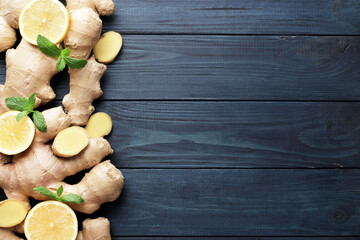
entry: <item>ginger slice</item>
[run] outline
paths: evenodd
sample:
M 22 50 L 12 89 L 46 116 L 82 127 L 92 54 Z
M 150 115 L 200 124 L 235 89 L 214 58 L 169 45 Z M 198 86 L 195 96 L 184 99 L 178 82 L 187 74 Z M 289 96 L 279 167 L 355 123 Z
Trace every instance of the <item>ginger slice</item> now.
M 21 223 L 25 218 L 27 214 L 28 210 L 24 204 L 23 202 L 16 200 L 12 199 L 8 199 L 0 203 L 0 227 L 4 227 L 6 228 L 15 226 Z
M 122 38 L 120 34 L 116 32 L 112 31 L 103 34 L 102 36 L 96 44 L 93 51 L 95 56 L 96 60 L 102 63 L 107 64 L 113 62 L 119 53 L 122 46 Z
M 58 133 L 59 134 L 55 137 L 52 148 L 53 148 L 54 153 L 58 156 L 63 157 L 71 157 L 76 155 L 80 153 L 89 143 L 89 136 L 87 132 L 84 128 L 76 126 L 74 126 L 65 129 Z
M 107 135 L 111 132 L 112 128 L 112 121 L 111 117 L 107 114 L 103 112 L 99 112 L 94 114 L 90 117 L 90 118 L 87 124 L 85 129 L 86 129 L 90 137 L 90 138 L 97 137 L 103 137 Z

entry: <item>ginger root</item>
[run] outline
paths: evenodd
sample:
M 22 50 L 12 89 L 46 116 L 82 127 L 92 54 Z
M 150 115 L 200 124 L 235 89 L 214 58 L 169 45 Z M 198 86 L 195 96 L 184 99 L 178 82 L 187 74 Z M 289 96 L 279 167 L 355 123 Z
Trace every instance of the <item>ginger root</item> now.
M 112 31 L 103 34 L 102 36 L 96 44 L 94 48 L 94 53 L 95 59 L 102 63 L 107 64 L 113 62 L 119 53 L 121 49 L 122 45 L 122 38 L 120 34 L 116 32 Z
M 102 22 L 99 15 L 110 15 L 114 12 L 115 8 L 114 4 L 112 0 L 67 0 L 67 7 L 71 20 L 69 31 L 64 41 L 65 47 L 70 48 L 70 57 L 85 59 L 89 59 L 87 65 L 81 69 L 69 69 L 70 81 L 70 93 L 64 97 L 63 102 L 66 111 L 71 117 L 72 124 L 77 126 L 86 125 L 89 117 L 95 109 L 91 104 L 93 100 L 99 98 L 102 94 L 100 87 L 99 81 L 106 70 L 106 66 L 97 62 L 94 57 L 89 58 L 92 50 L 100 37 L 102 29 Z
M 116 200 L 120 194 L 124 184 L 123 176 L 119 170 L 108 161 L 100 163 L 103 158 L 113 152 L 109 143 L 104 138 L 94 138 L 90 139 L 89 144 L 81 153 L 74 157 L 65 159 L 56 156 L 47 142 L 52 139 L 62 130 L 69 127 L 70 123 L 70 118 L 63 111 L 61 107 L 56 107 L 43 112 L 47 124 L 48 130 L 46 133 L 36 132 L 36 136 L 32 145 L 24 152 L 13 157 L 12 162 L 5 165 L 0 165 L 0 186 L 4 191 L 8 198 L 20 200 L 29 208 L 29 197 L 39 200 L 48 200 L 49 198 L 31 189 L 35 187 L 43 186 L 55 192 L 62 184 L 64 188 L 64 194 L 74 193 L 82 197 L 85 202 L 81 204 L 68 204 L 75 210 L 85 213 L 90 214 L 97 210 L 102 203 Z M 93 168 L 83 179 L 80 183 L 73 185 L 62 182 L 66 177 L 89 168 Z
M 85 129 L 86 129 L 90 137 L 90 138 L 95 137 L 103 137 L 107 135 L 111 132 L 112 128 L 112 121 L 111 117 L 107 114 L 103 112 L 99 112 L 94 114 L 90 117 L 90 118 L 87 124 Z
M 0 1 L 0 52 L 5 51 L 10 48 L 15 44 L 16 40 L 16 33 L 15 29 L 18 29 L 18 24 L 19 16 L 21 11 L 30 0 L 13 0 L 9 1 Z
M 74 126 L 65 129 L 58 133 L 54 140 L 52 148 L 54 152 L 57 156 L 64 157 L 72 157 L 80 153 L 89 143 L 89 136 L 87 132 L 84 128 L 76 126 Z
M 27 214 L 28 210 L 28 209 L 24 204 L 23 202 L 16 200 L 12 199 L 8 199 L 0 203 L 0 227 L 4 227 L 7 228 L 15 226 L 21 223 L 25 218 Z
M 82 225 L 82 229 L 83 230 L 78 233 L 77 240 L 111 240 L 110 229 L 110 223 L 108 219 L 99 217 L 101 218 L 93 219 L 87 219 L 83 221 Z
M 1 229 L 0 227 L 0 239 L 3 240 L 25 240 L 23 239 L 18 237 L 14 232 L 9 229 Z
M 7 67 L 6 76 L 6 81 L 4 85 L 0 85 L 0 113 L 2 113 L 9 110 L 5 104 L 5 98 L 10 97 L 18 96 L 21 97 L 29 97 L 32 93 L 37 93 L 36 106 L 47 103 L 55 98 L 55 94 L 50 85 L 51 78 L 57 73 L 56 64 L 57 60 L 46 55 L 39 50 L 37 46 L 32 45 L 23 39 L 17 47 L 18 48 L 8 50 L 6 54 L 6 63 Z
M 99 63 L 93 57 L 88 60 L 87 65 L 81 69 L 69 69 L 70 79 L 70 93 L 66 95 L 63 99 L 63 104 L 67 112 L 71 119 L 73 125 L 81 126 L 86 124 L 90 116 L 95 109 L 92 105 L 93 100 L 100 97 L 103 93 L 100 87 L 100 80 L 106 70 L 106 66 Z
M 55 155 L 50 142 L 62 130 L 74 125 L 85 125 L 94 109 L 91 102 L 102 95 L 99 81 L 106 70 L 106 66 L 99 63 L 92 56 L 84 69 L 70 69 L 70 93 L 64 98 L 63 103 L 68 115 L 64 113 L 61 107 L 50 109 L 43 112 L 48 129 L 46 133 L 36 132 L 33 143 L 26 151 L 11 158 L 0 156 L 0 187 L 3 188 L 8 198 L 16 199 L 23 202 L 27 208 L 30 208 L 29 197 L 39 200 L 47 200 L 48 198 L 31 189 L 35 187 L 43 186 L 55 192 L 59 186 L 64 185 L 64 194 L 73 193 L 81 196 L 86 201 L 82 204 L 69 204 L 74 210 L 89 214 L 97 210 L 102 203 L 116 200 L 122 191 L 124 180 L 122 173 L 109 161 L 101 162 L 104 157 L 112 153 L 111 145 L 104 139 L 99 137 L 91 138 L 87 147 L 77 155 L 66 159 Z M 54 99 L 55 95 L 49 83 L 53 75 L 57 73 L 56 66 L 56 59 L 46 56 L 36 47 L 22 40 L 17 48 L 9 50 L 6 55 L 7 70 L 5 84 L 0 86 L 0 114 L 9 110 L 4 103 L 5 98 L 14 96 L 29 97 L 33 92 L 37 94 L 36 106 L 46 103 Z M 71 19 L 70 29 L 65 40 L 65 46 L 71 49 L 70 56 L 87 60 L 100 36 L 102 29 L 102 22 L 99 15 L 110 15 L 115 11 L 113 0 L 67 0 L 67 6 Z M 31 0 L 0 1 L 0 52 L 12 47 L 16 39 L 14 28 L 17 28 L 18 19 L 21 9 Z M 89 221 L 84 222 L 84 229 L 80 235 L 85 239 L 90 239 L 87 232 L 98 232 L 99 239 L 111 239 L 107 223 L 91 220 L 91 227 L 87 227 Z M 62 181 L 67 177 L 75 174 L 85 169 L 91 169 L 78 184 L 71 185 Z M 20 239 L 12 231 L 22 232 L 22 225 L 18 224 L 14 229 L 0 229 L 0 239 Z
M 68 34 L 64 41 L 66 47 L 70 48 L 71 52 L 70 56 L 75 58 L 88 59 L 90 55 L 93 48 L 100 37 L 102 29 L 102 22 L 98 14 L 105 16 L 111 15 L 115 10 L 115 6 L 112 0 L 67 0 L 67 8 L 71 18 L 71 22 Z

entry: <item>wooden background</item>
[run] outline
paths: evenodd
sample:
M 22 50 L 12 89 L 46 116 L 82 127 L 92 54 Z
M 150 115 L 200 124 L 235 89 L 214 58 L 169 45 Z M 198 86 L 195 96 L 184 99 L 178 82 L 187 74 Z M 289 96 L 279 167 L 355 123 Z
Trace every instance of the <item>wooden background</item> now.
M 114 30 L 123 34 L 124 44 L 121 54 L 114 63 L 110 64 L 102 82 L 104 94 L 95 105 L 98 111 L 108 112 L 114 119 L 114 129 L 108 139 L 116 152 L 110 157 L 126 178 L 124 192 L 116 202 L 104 205 L 94 216 L 107 216 L 111 221 L 113 239 L 212 239 L 321 240 L 360 239 L 360 38 L 360 1 L 354 0 L 116 0 L 117 11 L 113 16 L 104 18 L 104 31 Z M 52 81 L 59 101 L 68 91 L 68 75 L 63 72 Z M 0 80 L 5 78 L 4 54 L 0 54 Z

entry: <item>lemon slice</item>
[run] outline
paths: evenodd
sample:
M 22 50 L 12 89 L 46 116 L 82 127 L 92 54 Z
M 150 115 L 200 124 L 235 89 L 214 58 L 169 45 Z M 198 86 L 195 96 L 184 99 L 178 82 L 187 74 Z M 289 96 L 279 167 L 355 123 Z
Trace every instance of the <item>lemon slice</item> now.
M 33 208 L 29 212 L 25 220 L 24 227 L 25 235 L 28 240 L 75 240 L 77 236 L 78 232 L 78 222 L 75 214 L 73 210 L 67 205 L 63 203 L 56 201 L 46 201 L 38 204 Z
M 70 21 L 69 14 L 65 7 L 60 1 L 56 0 L 33 0 L 25 6 L 20 15 L 19 20 L 19 25 L 20 33 L 22 37 L 32 44 L 37 45 L 36 39 L 39 34 L 47 38 L 52 42 L 56 44 L 60 43 L 65 37 L 69 29 Z
M 33 140 L 35 133 L 35 127 L 33 123 L 30 118 L 26 116 L 18 122 L 16 119 L 16 117 L 19 112 L 17 111 L 11 111 L 5 113 L 0 116 L 0 152 L 7 155 L 14 155 L 22 152 L 26 150 L 31 144 Z

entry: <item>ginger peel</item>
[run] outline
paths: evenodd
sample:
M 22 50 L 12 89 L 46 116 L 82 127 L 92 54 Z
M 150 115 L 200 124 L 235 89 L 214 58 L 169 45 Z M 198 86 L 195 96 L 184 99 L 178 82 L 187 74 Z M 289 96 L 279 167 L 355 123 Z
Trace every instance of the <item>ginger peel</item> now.
M 16 33 L 15 29 L 18 29 L 18 22 L 21 11 L 26 4 L 32 0 L 12 0 L 10 1 L 0 1 L 0 52 L 3 52 L 10 48 L 15 44 L 16 40 Z
M 83 221 L 82 225 L 82 229 L 83 230 L 78 233 L 77 240 L 91 240 L 95 239 L 104 240 L 111 240 L 110 229 L 110 223 L 108 219 L 100 217 L 101 218 L 93 219 L 87 219 Z
M 95 137 L 103 137 L 107 135 L 111 132 L 112 128 L 112 121 L 111 117 L 107 114 L 103 112 L 100 112 L 93 114 L 90 118 L 86 126 L 86 129 L 90 137 L 90 138 Z
M 55 138 L 52 147 L 53 150 L 56 155 L 62 157 L 72 157 L 80 153 L 89 143 L 89 136 L 87 132 L 84 128 L 76 126 L 72 126 L 59 132 L 57 136 Z
M 69 69 L 70 81 L 70 93 L 66 95 L 63 99 L 63 104 L 67 113 L 70 116 L 72 125 L 81 126 L 86 125 L 90 116 L 95 109 L 92 105 L 93 100 L 99 98 L 103 93 L 100 87 L 100 80 L 105 72 L 107 68 L 104 64 L 101 64 L 96 61 L 94 57 L 91 57 L 88 61 L 87 65 L 81 69 Z
M 6 81 L 4 85 L 0 85 L 0 113 L 2 113 L 9 110 L 5 103 L 5 99 L 9 97 L 28 97 L 35 92 L 37 95 L 35 107 L 47 103 L 55 98 L 55 94 L 50 85 L 51 78 L 58 72 L 56 68 L 56 59 L 48 56 L 41 52 L 37 47 L 32 45 L 23 39 L 15 49 L 8 50 L 6 54 Z
M 28 210 L 28 209 L 24 204 L 23 202 L 16 200 L 12 199 L 8 199 L 0 203 L 0 227 L 8 228 L 11 227 L 15 226 L 21 223 L 25 218 L 27 214 Z

